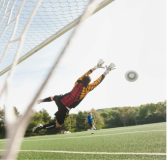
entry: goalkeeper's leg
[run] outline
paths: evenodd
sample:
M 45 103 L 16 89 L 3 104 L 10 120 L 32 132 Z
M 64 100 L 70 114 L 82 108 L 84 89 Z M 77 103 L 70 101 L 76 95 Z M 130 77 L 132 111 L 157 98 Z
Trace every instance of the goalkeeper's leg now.
M 42 125 L 43 124 L 38 124 L 37 126 L 33 128 L 32 132 L 35 132 L 33 131 L 40 129 L 38 130 L 43 129 L 48 129 L 61 127 L 64 123 L 69 114 L 69 110 L 64 106 L 58 106 L 58 110 L 55 114 L 57 121 L 52 122 L 48 124 Z M 52 98 L 51 96 L 50 101 L 54 99 Z
M 38 100 L 37 103 L 39 104 L 43 102 L 49 102 L 53 101 L 53 98 L 55 97 L 49 97 L 47 98 Z
M 61 125 L 56 121 L 50 123 L 48 124 L 44 124 L 46 125 L 39 124 L 35 127 L 33 128 L 32 132 L 35 132 L 36 130 L 47 129 L 58 128 L 62 126 L 63 125 Z

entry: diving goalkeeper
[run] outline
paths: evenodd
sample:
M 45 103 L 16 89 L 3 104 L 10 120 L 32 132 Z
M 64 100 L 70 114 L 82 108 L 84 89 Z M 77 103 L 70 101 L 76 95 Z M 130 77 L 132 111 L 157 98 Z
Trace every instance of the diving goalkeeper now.
M 107 74 L 109 74 L 110 71 L 114 69 L 115 65 L 112 63 L 108 66 L 106 66 L 106 70 L 105 71 L 97 80 L 90 84 L 91 78 L 89 75 L 95 70 L 99 68 L 105 68 L 102 66 L 104 63 L 104 62 L 101 58 L 98 62 L 98 64 L 93 68 L 87 72 L 75 82 L 75 84 L 73 88 L 70 92 L 63 95 L 57 95 L 43 99 L 38 100 L 37 103 L 39 104 L 44 102 L 48 102 L 55 101 L 56 104 L 58 108 L 58 111 L 54 114 L 56 117 L 56 121 L 44 125 L 40 124 L 33 128 L 32 132 L 33 132 L 37 129 L 43 129 L 56 128 L 61 127 L 64 123 L 66 119 L 69 114 L 69 111 L 73 108 L 74 108 L 84 99 L 86 95 L 101 83 Z

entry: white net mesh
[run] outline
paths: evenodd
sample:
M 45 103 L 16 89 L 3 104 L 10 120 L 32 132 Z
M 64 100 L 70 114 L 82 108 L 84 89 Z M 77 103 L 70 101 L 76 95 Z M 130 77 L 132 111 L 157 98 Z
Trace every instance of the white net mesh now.
M 76 0 L 78 1 L 70 0 L 43 0 L 26 34 L 25 41 L 23 48 L 21 52 L 21 57 L 48 38 L 59 31 L 64 27 L 70 23 L 78 18 L 84 11 L 90 0 Z M 10 11 L 15 1 L 13 0 L 8 1 L 3 0 L 5 1 L 1 1 L 0 8 L 1 8 L 0 17 L 1 22 L 0 27 L 0 33 L 1 37 L 0 46 L 0 55 L 1 57 L 9 40 L 13 32 L 13 29 L 15 24 L 13 23 L 7 27 L 7 23 L 10 15 Z M 35 5 L 37 0 L 27 0 L 25 3 L 20 15 L 19 21 L 16 32 L 14 38 L 19 37 L 22 32 L 23 28 L 25 25 Z M 9 48 L 0 67 L 0 71 L 4 70 L 7 66 L 11 65 L 12 62 L 18 46 L 18 43 L 13 43 Z M 10 21 L 14 19 L 22 2 L 22 0 L 17 0 L 14 6 Z M 4 34 L 3 35 L 4 30 L 6 30 Z
M 92 0 L 43 0 L 34 17 L 28 30 L 26 34 L 25 40 L 19 59 L 20 57 L 19 63 L 25 59 L 47 44 L 49 43 L 62 34 L 76 25 L 76 22 L 74 26 L 73 24 L 76 20 L 77 21 L 84 11 L 87 6 Z M 16 16 L 23 0 L 1 0 L 0 3 L 0 59 L 1 59 L 7 44 L 9 40 L 12 35 L 15 24 L 15 22 L 11 23 Z M 33 10 L 37 0 L 26 0 L 22 10 L 20 14 L 19 21 L 14 38 L 16 38 L 20 36 L 25 25 Z M 19 42 L 16 42 L 11 44 L 6 53 L 0 66 L 0 75 L 4 74 L 8 70 L 9 70 L 15 56 Z M 104 0 L 105 3 L 110 3 L 111 1 Z M 55 34 L 54 38 L 50 38 Z M 66 31 L 65 28 L 69 28 Z

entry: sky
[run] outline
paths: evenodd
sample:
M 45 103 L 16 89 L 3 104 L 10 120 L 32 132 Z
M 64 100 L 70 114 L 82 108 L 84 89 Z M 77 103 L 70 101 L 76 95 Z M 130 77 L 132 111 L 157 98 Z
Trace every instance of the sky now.
M 60 94 L 64 94 L 72 90 L 74 84 L 77 79 L 90 69 L 96 65 L 99 59 L 103 59 L 105 61 L 105 65 L 109 65 L 111 63 L 115 63 L 116 69 L 110 72 L 105 78 L 100 85 L 90 92 L 80 104 L 76 108 L 71 110 L 70 113 L 78 113 L 78 111 L 88 111 L 93 108 L 95 109 L 130 106 L 139 106 L 143 104 L 160 102 L 166 100 L 166 45 L 165 0 L 116 0 L 100 11 L 98 12 L 82 23 L 79 34 L 75 38 L 63 57 L 60 62 L 49 82 L 39 97 L 41 99 Z M 17 66 L 12 83 L 12 89 L 10 101 L 12 105 L 17 107 L 20 113 L 23 114 L 26 108 L 30 103 L 32 98 L 37 92 L 54 62 L 62 50 L 74 29 L 72 29 L 57 39 Z M 53 101 L 49 103 L 43 103 L 39 105 L 35 105 L 34 108 L 37 112 L 43 108 L 47 110 L 49 114 L 53 117 L 55 112 L 57 111 L 57 107 Z M 135 70 L 139 76 L 138 80 L 134 82 L 128 82 L 125 78 L 125 73 L 129 70 Z M 104 73 L 105 69 L 98 69 L 91 74 L 92 82 L 96 80 L 100 75 Z M 8 74 L 8 73 L 7 73 L 0 77 L 0 92 Z M 0 101 L 0 108 L 5 104 L 5 93 Z

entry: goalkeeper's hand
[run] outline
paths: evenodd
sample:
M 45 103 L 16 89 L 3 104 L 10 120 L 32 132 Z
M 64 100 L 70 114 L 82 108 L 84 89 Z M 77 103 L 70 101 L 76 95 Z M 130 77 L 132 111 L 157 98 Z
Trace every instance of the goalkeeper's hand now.
M 115 66 L 116 65 L 112 63 L 108 66 L 104 66 L 106 67 L 106 71 L 105 71 L 108 75 L 110 71 L 116 69 Z
M 102 59 L 99 59 L 98 64 L 93 68 L 97 69 L 100 68 L 106 68 L 102 66 L 104 63 L 104 61 Z

